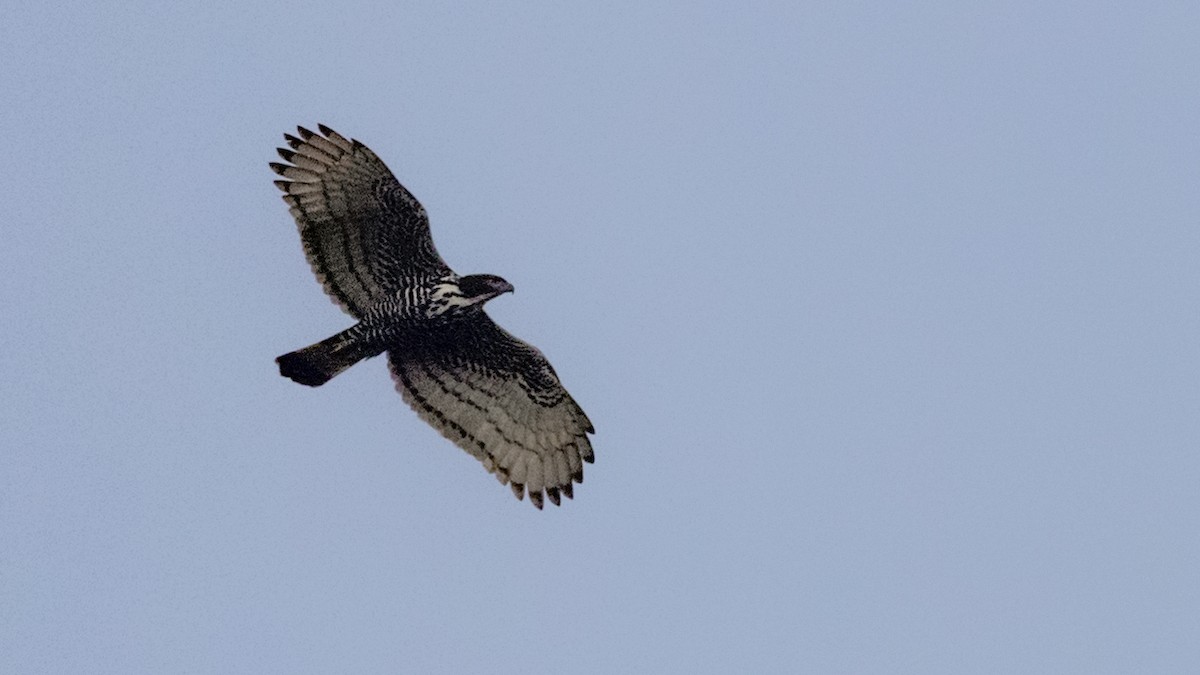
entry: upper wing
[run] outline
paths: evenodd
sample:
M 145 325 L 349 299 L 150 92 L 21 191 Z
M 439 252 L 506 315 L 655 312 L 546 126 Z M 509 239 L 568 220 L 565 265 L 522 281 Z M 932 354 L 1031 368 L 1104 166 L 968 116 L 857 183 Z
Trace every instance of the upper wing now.
M 481 312 L 451 328 L 435 328 L 429 339 L 398 346 L 389 352 L 389 365 L 403 399 L 427 422 L 478 460 L 503 483 L 509 483 L 519 500 L 527 488 L 533 505 L 543 508 L 543 490 L 554 504 L 560 504 L 560 493 L 573 499 L 573 482 L 583 482 L 582 462 L 595 460 L 587 434 L 595 431 L 584 412 L 565 390 L 545 357 L 535 348 L 507 333 Z
M 279 153 L 289 164 L 271 163 L 271 169 L 288 180 L 275 181 L 298 225 L 309 264 L 329 295 L 349 313 L 360 318 L 371 305 L 394 291 L 409 285 L 416 276 L 440 276 L 450 271 L 433 246 L 426 209 L 397 180 L 376 154 L 356 140 L 349 140 L 323 125 L 319 125 L 321 135 L 299 126 L 300 137 L 283 135 L 293 150 L 279 148 Z

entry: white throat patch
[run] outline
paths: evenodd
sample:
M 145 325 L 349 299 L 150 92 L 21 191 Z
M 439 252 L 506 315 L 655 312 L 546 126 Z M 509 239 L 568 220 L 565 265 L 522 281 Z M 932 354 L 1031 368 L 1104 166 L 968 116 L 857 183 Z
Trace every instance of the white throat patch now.
M 456 281 L 447 281 L 436 284 L 433 288 L 427 312 L 427 316 L 432 318 L 450 312 L 457 311 L 476 304 L 475 300 L 465 297 Z

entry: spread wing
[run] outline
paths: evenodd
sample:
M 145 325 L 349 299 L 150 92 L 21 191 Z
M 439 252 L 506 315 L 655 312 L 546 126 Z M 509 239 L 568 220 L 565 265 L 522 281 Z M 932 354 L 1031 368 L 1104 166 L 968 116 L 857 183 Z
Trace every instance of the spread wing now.
M 587 435 L 595 430 L 584 412 L 565 390 L 542 352 L 509 334 L 480 312 L 449 327 L 439 327 L 417 344 L 406 344 L 389 351 L 389 364 L 400 394 L 419 416 L 477 459 L 521 500 L 526 489 L 534 506 L 543 507 L 543 490 L 554 504 L 560 504 L 560 494 L 573 499 L 573 483 L 583 482 L 583 462 L 593 462 L 593 451 Z
M 291 150 L 279 148 L 279 155 L 290 164 L 272 163 L 270 168 L 288 180 L 275 181 L 298 226 L 309 263 L 328 294 L 347 312 L 360 319 L 371 305 L 399 289 L 412 286 L 414 278 L 443 275 L 450 271 L 433 246 L 426 211 L 411 193 L 401 185 L 375 153 L 356 140 L 349 140 L 320 124 L 321 135 L 299 126 L 299 137 L 284 135 Z

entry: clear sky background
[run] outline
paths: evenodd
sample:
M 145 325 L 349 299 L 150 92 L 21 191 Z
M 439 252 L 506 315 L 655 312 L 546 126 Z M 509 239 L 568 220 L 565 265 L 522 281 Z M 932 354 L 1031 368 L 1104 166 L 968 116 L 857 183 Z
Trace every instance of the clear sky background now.
M 971 673 L 1198 672 L 1200 649 L 1200 3 L 1183 2 L 300 3 L 9 3 L 0 26 L 0 262 L 0 671 L 8 673 L 656 672 Z M 437 247 L 457 271 L 500 273 L 518 289 L 488 305 L 495 320 L 542 349 L 596 424 L 596 460 L 572 503 L 536 512 L 404 406 L 379 358 L 314 391 L 280 378 L 272 358 L 350 325 L 313 279 L 268 167 L 283 132 L 321 122 L 369 144 L 430 210 Z

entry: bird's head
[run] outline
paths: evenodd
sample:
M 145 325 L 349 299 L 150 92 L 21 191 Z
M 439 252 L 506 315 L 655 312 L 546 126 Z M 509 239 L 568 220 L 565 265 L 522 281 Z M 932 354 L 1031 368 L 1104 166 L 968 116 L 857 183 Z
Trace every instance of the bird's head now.
M 515 287 L 499 276 L 488 274 L 477 274 L 460 277 L 456 281 L 439 283 L 435 288 L 432 300 L 432 314 L 436 315 L 461 313 L 465 311 L 482 309 L 483 304 L 489 300 L 507 292 L 513 292 Z
M 459 281 L 459 287 L 464 297 L 474 304 L 481 304 L 504 293 L 514 291 L 514 287 L 504 279 L 498 276 L 489 274 L 478 274 L 461 277 Z

